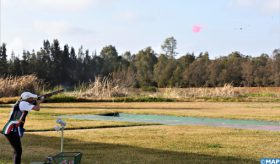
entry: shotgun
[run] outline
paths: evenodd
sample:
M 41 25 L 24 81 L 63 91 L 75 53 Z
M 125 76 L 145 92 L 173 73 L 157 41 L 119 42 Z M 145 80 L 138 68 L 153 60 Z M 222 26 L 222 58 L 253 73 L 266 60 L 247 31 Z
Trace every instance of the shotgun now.
M 38 100 L 42 101 L 54 95 L 58 94 L 65 91 L 63 90 L 65 89 L 62 89 L 55 91 L 42 95 L 38 96 L 39 97 L 30 104 L 37 105 L 37 101 Z
M 52 92 L 42 95 L 38 96 L 38 100 L 43 100 L 50 97 L 59 93 L 64 92 L 64 89 L 62 89 Z

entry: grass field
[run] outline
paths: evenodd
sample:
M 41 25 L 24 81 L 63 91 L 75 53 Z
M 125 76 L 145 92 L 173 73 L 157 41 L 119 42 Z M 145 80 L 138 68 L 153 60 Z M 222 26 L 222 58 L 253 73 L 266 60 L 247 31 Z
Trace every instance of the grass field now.
M 79 151 L 83 153 L 83 163 L 182 163 L 259 163 L 260 158 L 267 157 L 279 157 L 280 147 L 279 132 L 234 129 L 202 126 L 180 126 L 154 125 L 142 123 L 112 122 L 114 121 L 91 121 L 67 119 L 67 129 L 73 129 L 65 131 L 65 151 Z M 53 131 L 49 131 L 56 125 L 55 121 L 59 115 L 68 114 L 93 114 L 116 111 L 128 113 L 151 114 L 159 114 L 183 116 L 193 116 L 219 118 L 244 119 L 248 119 L 280 121 L 280 103 L 219 103 L 199 102 L 181 103 L 177 102 L 175 103 L 72 103 L 44 104 L 40 112 L 31 112 L 28 117 L 25 127 L 29 131 L 25 133 L 23 140 L 23 163 L 29 163 L 32 161 L 43 161 L 48 155 L 58 153 L 60 149 L 60 133 Z M 0 163 L 11 163 L 11 157 L 12 151 L 4 136 L 0 135 Z M 7 120 L 11 108 L 5 104 L 0 107 L 0 127 L 2 127 Z

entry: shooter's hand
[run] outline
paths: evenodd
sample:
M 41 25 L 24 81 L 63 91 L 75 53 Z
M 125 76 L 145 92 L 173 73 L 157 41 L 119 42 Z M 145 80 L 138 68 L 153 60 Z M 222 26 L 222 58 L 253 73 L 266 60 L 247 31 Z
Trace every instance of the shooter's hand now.
M 38 100 L 41 100 L 39 101 L 43 102 L 45 98 L 44 96 L 40 96 Z
M 32 102 L 30 103 L 36 106 L 41 105 L 39 104 L 43 101 L 38 98 L 37 100 L 30 101 Z
M 33 110 L 38 111 L 40 111 L 40 106 L 41 100 L 35 100 L 35 104 L 32 104 L 35 106 L 31 109 Z
M 40 99 L 36 100 L 36 105 L 39 106 L 42 101 L 43 100 Z

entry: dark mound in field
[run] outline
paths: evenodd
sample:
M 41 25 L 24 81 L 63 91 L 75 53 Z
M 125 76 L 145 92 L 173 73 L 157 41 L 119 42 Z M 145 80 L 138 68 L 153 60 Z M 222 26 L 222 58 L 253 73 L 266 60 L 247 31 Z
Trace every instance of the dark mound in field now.
M 108 116 L 119 117 L 119 115 L 120 117 L 119 112 L 109 112 L 111 113 L 106 113 L 98 114 L 96 115 L 104 116 Z

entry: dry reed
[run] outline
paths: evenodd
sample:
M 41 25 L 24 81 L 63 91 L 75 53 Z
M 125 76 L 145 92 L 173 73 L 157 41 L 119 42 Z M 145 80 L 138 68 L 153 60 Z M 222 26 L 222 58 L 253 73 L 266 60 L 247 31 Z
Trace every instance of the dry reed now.
M 90 82 L 87 87 L 83 86 L 80 90 L 75 92 L 74 95 L 78 97 L 89 98 L 96 98 L 101 99 L 115 97 L 123 97 L 127 96 L 128 92 L 127 94 L 128 90 L 124 87 L 121 87 L 118 83 L 116 79 L 113 79 L 111 75 L 103 77 L 96 77 L 94 82 Z
M 39 90 L 41 85 L 41 81 L 34 75 L 27 75 L 25 76 L 11 76 L 4 78 L 0 78 L 0 97 L 9 97 L 16 96 L 20 95 L 23 91 L 26 91 L 35 92 Z
M 210 98 L 217 97 L 235 97 L 240 95 L 240 88 L 234 87 L 230 84 L 226 84 L 222 87 L 208 88 L 207 87 L 195 88 L 169 88 L 161 89 L 160 91 L 162 94 L 164 98 L 191 98 L 189 97 L 195 98 L 199 98 L 206 97 Z

